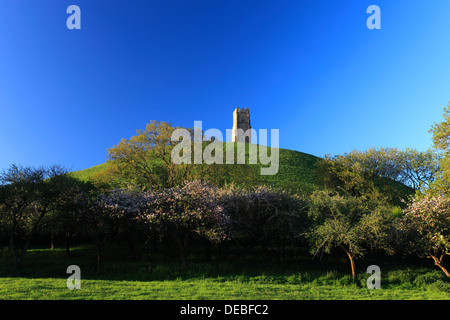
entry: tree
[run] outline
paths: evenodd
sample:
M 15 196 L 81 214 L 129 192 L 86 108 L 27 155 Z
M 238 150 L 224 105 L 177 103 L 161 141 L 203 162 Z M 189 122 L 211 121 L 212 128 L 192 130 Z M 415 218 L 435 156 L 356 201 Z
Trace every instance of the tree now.
M 94 190 L 94 186 L 91 183 L 82 181 L 75 178 L 69 174 L 67 174 L 58 176 L 60 189 L 62 191 L 59 197 L 58 205 L 54 207 L 52 211 L 47 214 L 47 222 L 43 230 L 46 235 L 50 234 L 53 246 L 53 237 L 63 237 L 67 256 L 70 256 L 70 240 L 77 234 L 81 232 L 81 228 L 77 222 L 78 217 L 76 213 L 79 211 L 78 205 L 85 194 Z M 58 178 L 54 177 L 55 181 Z
M 145 193 L 140 190 L 120 189 L 113 189 L 115 190 L 105 191 L 92 190 L 84 194 L 77 203 L 76 207 L 79 210 L 75 213 L 76 223 L 80 228 L 80 232 L 91 238 L 95 245 L 97 257 L 97 270 L 100 271 L 103 261 L 103 248 L 113 236 L 122 237 L 127 243 L 129 247 L 131 259 L 135 260 L 134 240 L 144 229 L 141 218 L 146 214 L 146 209 L 149 208 L 149 193 Z
M 444 265 L 443 258 L 450 253 L 450 199 L 446 198 L 441 195 L 437 196 L 426 195 L 425 197 L 415 197 L 404 211 L 404 216 L 398 220 L 397 227 L 402 244 L 406 252 L 411 253 L 416 253 L 421 257 L 425 257 L 433 259 L 434 263 L 444 272 L 447 277 L 450 277 L 450 273 Z
M 108 161 L 110 165 L 116 167 L 112 171 L 118 172 L 131 183 L 149 189 L 155 186 L 166 187 L 171 187 L 180 182 L 189 176 L 191 165 L 185 164 L 176 164 L 171 161 L 171 152 L 177 142 L 171 140 L 171 135 L 176 128 L 170 124 L 165 122 L 152 121 L 142 130 L 137 130 L 137 135 L 127 139 L 122 139 L 119 144 L 114 146 L 108 150 Z
M 364 256 L 368 248 L 375 249 L 384 250 L 390 253 L 393 252 L 388 242 L 389 219 L 390 208 L 378 199 L 371 199 L 359 198 L 352 196 L 343 196 L 333 192 L 323 190 L 317 191 L 311 196 L 309 215 L 312 222 L 312 226 L 308 235 L 310 241 L 312 254 L 317 255 L 322 252 L 330 253 L 334 250 L 339 248 L 344 251 L 349 260 L 353 279 L 356 280 L 356 271 L 355 260 Z
M 401 181 L 400 178 L 402 169 L 401 166 L 401 153 L 395 148 L 382 148 L 373 148 L 363 151 L 359 151 L 355 150 L 347 154 L 342 155 L 338 155 L 332 158 L 329 156 L 326 157 L 327 160 L 332 160 L 342 166 L 349 168 L 359 163 L 362 172 L 363 172 L 372 178 L 386 178 L 395 181 Z
M 401 205 L 400 201 L 406 195 L 410 195 L 415 191 L 425 192 L 435 180 L 440 169 L 439 167 L 440 155 L 431 150 L 423 151 L 419 151 L 415 149 L 408 149 L 401 151 L 394 148 L 372 148 L 365 151 L 353 151 L 348 154 L 340 155 L 334 157 L 326 156 L 318 165 L 319 175 L 324 183 L 325 187 L 350 195 L 358 196 L 358 194 L 365 193 L 369 190 L 377 190 L 385 195 L 389 196 L 394 204 Z
M 441 157 L 440 160 L 440 169 L 436 181 L 432 185 L 430 190 L 434 195 L 438 194 L 442 194 L 448 196 L 450 195 L 450 126 L 450 104 L 444 110 L 443 116 L 444 120 L 439 123 L 435 123 L 430 130 L 430 133 L 432 133 L 433 144 L 435 149 Z
M 44 226 L 46 222 L 44 218 L 51 212 L 58 209 L 70 194 L 70 180 L 65 169 L 56 165 L 46 168 L 42 167 L 38 168 L 24 167 L 16 165 L 12 165 L 0 174 L 0 226 L 7 235 L 9 239 L 9 247 L 13 260 L 14 266 L 20 269 L 22 260 L 28 249 L 32 239 L 39 230 Z M 23 245 L 19 249 L 18 241 L 23 240 Z
M 400 174 L 399 181 L 410 187 L 416 191 L 426 191 L 436 179 L 440 168 L 439 164 L 441 156 L 432 150 L 420 151 L 408 148 L 404 151 L 400 152 L 400 166 L 401 170 Z
M 197 181 L 183 182 L 181 185 L 163 190 L 155 190 L 149 192 L 153 200 L 149 202 L 149 206 L 144 216 L 144 220 L 151 229 L 158 228 L 166 235 L 170 236 L 178 245 L 180 257 L 184 266 L 187 267 L 186 252 L 190 236 L 197 236 L 208 240 L 213 243 L 218 243 L 224 240 L 228 237 L 227 228 L 229 218 L 217 201 L 217 195 L 218 189 L 208 184 Z
M 379 170 L 369 168 L 375 166 L 368 166 L 365 161 L 359 160 L 361 153 L 354 151 L 353 153 L 345 155 L 339 155 L 332 158 L 328 155 L 317 164 L 320 179 L 324 189 L 335 191 L 342 195 L 353 197 L 371 197 L 376 198 L 382 195 L 393 197 L 389 192 L 383 192 L 380 187 L 380 181 Z M 385 189 L 388 183 L 385 183 Z
M 307 205 L 306 201 L 299 197 L 285 192 L 274 190 L 265 186 L 257 186 L 250 190 L 241 189 L 235 188 L 233 185 L 226 189 L 223 189 L 221 199 L 222 205 L 230 218 L 230 227 L 232 231 L 233 237 L 238 243 L 246 245 L 258 245 L 263 247 L 274 253 L 277 260 L 281 257 L 282 250 L 286 245 L 294 244 L 307 229 Z

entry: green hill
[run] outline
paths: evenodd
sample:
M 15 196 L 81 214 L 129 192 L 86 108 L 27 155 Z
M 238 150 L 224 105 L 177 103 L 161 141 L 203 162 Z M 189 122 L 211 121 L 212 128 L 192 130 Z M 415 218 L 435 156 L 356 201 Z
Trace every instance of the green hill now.
M 277 188 L 281 188 L 299 192 L 303 192 L 310 193 L 318 187 L 318 183 L 315 168 L 315 164 L 320 158 L 312 155 L 292 150 L 279 148 L 279 169 L 277 174 L 273 175 L 261 175 L 259 178 L 258 183 L 263 183 Z M 109 164 L 107 162 L 96 166 L 71 173 L 77 178 L 84 181 L 90 181 L 93 177 L 102 173 L 108 168 Z M 254 165 L 250 165 L 246 164 L 245 166 L 256 166 L 257 172 L 259 171 L 260 164 Z M 246 150 L 246 158 L 248 161 L 248 147 Z M 226 142 L 224 145 L 224 154 L 226 149 Z M 268 148 L 270 153 L 271 148 Z M 270 165 L 263 165 L 267 167 Z
M 93 167 L 78 171 L 76 171 L 72 172 L 72 175 L 80 180 L 85 181 L 90 181 L 92 176 L 97 173 L 104 171 L 107 168 L 108 164 L 109 163 L 104 163 Z
M 241 165 L 235 176 L 250 181 L 250 185 L 257 184 L 262 184 L 292 192 L 302 194 L 309 194 L 316 190 L 321 188 L 321 185 L 317 170 L 316 164 L 321 158 L 308 154 L 297 151 L 279 148 L 279 169 L 277 174 L 273 175 L 260 175 L 260 166 L 269 167 L 269 165 L 254 164 L 248 164 L 250 158 L 248 144 L 246 144 L 246 157 L 247 164 Z M 382 179 L 382 183 L 379 187 L 396 198 L 403 197 L 412 193 L 412 189 L 398 182 L 387 179 Z M 77 178 L 84 181 L 91 181 L 100 177 L 111 164 L 107 162 L 96 166 L 71 173 Z M 226 159 L 225 154 L 226 147 L 233 142 L 226 142 L 224 145 L 224 159 Z M 226 171 L 220 171 L 219 173 L 220 179 L 226 180 L 225 174 L 222 178 L 220 174 Z M 234 144 L 236 151 L 238 145 Z M 259 151 L 259 146 L 257 146 L 257 154 Z M 228 174 L 228 179 L 233 176 Z M 270 154 L 272 148 L 268 148 Z M 159 161 L 155 159 L 149 161 Z M 228 182 L 238 182 L 233 180 Z
M 318 188 L 318 179 L 316 171 L 316 163 L 321 159 L 315 156 L 297 151 L 279 148 L 279 158 L 280 164 L 278 173 L 275 175 L 262 176 L 262 179 L 266 181 L 268 185 L 272 185 L 273 187 L 286 189 L 294 191 L 300 191 L 308 193 L 313 191 Z

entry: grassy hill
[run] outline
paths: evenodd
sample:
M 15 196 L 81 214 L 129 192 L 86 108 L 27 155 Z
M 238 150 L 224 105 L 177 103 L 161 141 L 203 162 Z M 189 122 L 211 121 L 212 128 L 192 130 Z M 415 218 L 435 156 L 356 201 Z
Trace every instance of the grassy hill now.
M 277 188 L 281 188 L 296 191 L 303 191 L 308 193 L 313 191 L 319 187 L 318 179 L 316 171 L 316 163 L 321 159 L 315 156 L 297 151 L 286 149 L 281 149 L 280 147 L 279 152 L 280 165 L 278 173 L 275 175 L 271 175 L 263 176 L 263 178 L 268 184 Z
M 260 167 L 269 167 L 270 165 L 255 164 L 248 164 L 249 156 L 251 150 L 246 143 L 245 157 L 247 164 L 241 165 L 238 177 L 248 177 L 252 184 L 263 184 L 288 191 L 301 194 L 309 194 L 316 190 L 321 188 L 321 185 L 317 170 L 316 164 L 321 158 L 309 154 L 287 149 L 279 148 L 279 169 L 277 174 L 273 175 L 260 175 Z M 412 189 L 400 183 L 388 179 L 384 179 L 382 185 L 379 185 L 380 189 L 384 190 L 390 194 L 403 197 L 412 193 Z M 96 177 L 100 176 L 108 167 L 111 164 L 107 162 L 84 170 L 73 172 L 74 176 L 83 181 L 89 181 Z M 231 142 L 226 142 L 224 145 L 224 159 L 226 159 L 225 155 L 227 146 L 234 145 L 236 155 L 237 145 Z M 255 150 L 259 155 L 259 145 Z M 268 151 L 270 155 L 271 149 L 269 146 Z M 149 160 L 153 162 L 159 160 Z
M 106 170 L 108 166 L 108 163 L 104 163 L 99 165 L 89 168 L 83 170 L 77 171 L 72 172 L 72 175 L 80 180 L 85 181 L 90 181 L 93 176 L 98 173 L 102 172 Z
M 318 187 L 318 182 L 315 170 L 315 165 L 320 158 L 312 155 L 292 150 L 279 148 L 279 169 L 277 174 L 273 175 L 260 175 L 258 182 L 272 186 L 276 188 L 281 188 L 298 192 L 302 192 L 310 193 Z M 90 181 L 95 176 L 105 171 L 110 164 L 107 162 L 96 166 L 82 170 L 73 172 L 72 174 L 79 179 L 85 181 Z M 248 168 L 256 166 L 258 174 L 261 164 L 253 165 L 245 164 Z M 246 159 L 248 159 L 249 151 L 247 146 L 246 153 Z M 224 155 L 225 153 L 226 147 L 229 143 L 224 143 Z M 267 167 L 270 165 L 265 165 L 263 166 Z M 268 149 L 270 153 L 271 148 Z

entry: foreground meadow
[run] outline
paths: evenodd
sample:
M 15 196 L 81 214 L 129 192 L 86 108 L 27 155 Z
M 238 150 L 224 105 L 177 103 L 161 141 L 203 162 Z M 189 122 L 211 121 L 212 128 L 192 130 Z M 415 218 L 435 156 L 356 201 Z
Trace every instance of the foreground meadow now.
M 192 248 L 187 269 L 182 266 L 176 254 L 159 249 L 156 253 L 145 253 L 150 248 L 141 248 L 139 261 L 131 262 L 125 256 L 127 252 L 122 246 L 110 245 L 107 249 L 107 258 L 100 272 L 96 270 L 94 249 L 89 246 L 80 246 L 73 249 L 69 258 L 62 249 L 32 249 L 24 262 L 23 270 L 19 272 L 11 267 L 7 250 L 1 253 L 0 286 L 0 297 L 5 300 L 343 300 L 450 300 L 450 283 L 443 273 L 438 270 L 428 261 L 417 260 L 409 261 L 398 259 L 394 261 L 385 257 L 372 257 L 373 261 L 359 261 L 358 281 L 354 283 L 348 269 L 348 263 L 338 256 L 331 256 L 318 260 L 292 254 L 290 258 L 281 259 L 277 262 L 258 250 L 230 248 L 218 254 L 214 249 L 208 258 L 200 248 Z M 377 262 L 382 271 L 380 290 L 367 290 L 366 283 L 369 274 L 365 273 L 367 266 Z M 81 267 L 81 289 L 69 290 L 66 285 L 67 279 L 70 275 L 66 273 L 67 266 L 75 264 Z

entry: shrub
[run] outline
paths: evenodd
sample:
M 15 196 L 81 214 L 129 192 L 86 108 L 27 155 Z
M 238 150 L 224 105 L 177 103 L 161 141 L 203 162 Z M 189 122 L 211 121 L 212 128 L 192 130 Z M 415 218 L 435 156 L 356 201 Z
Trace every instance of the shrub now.
M 432 272 L 428 272 L 423 274 L 418 275 L 413 281 L 414 285 L 420 287 L 432 284 L 438 281 L 442 281 L 442 277 L 443 277 L 442 273 L 439 273 L 436 271 Z

